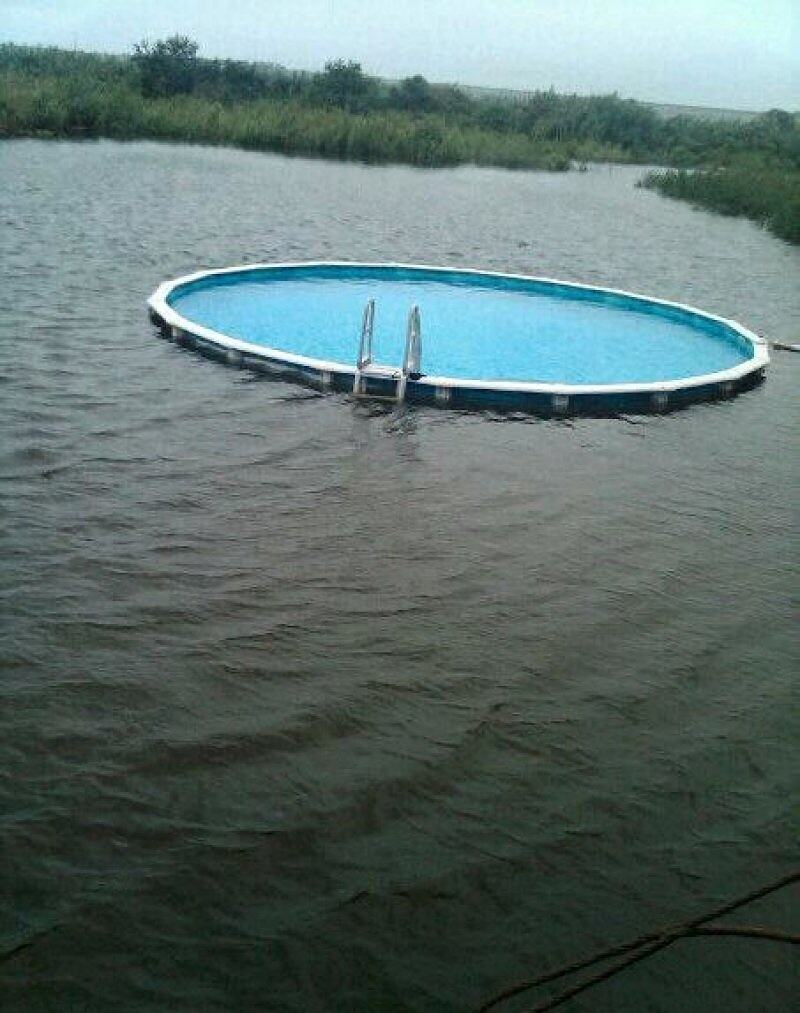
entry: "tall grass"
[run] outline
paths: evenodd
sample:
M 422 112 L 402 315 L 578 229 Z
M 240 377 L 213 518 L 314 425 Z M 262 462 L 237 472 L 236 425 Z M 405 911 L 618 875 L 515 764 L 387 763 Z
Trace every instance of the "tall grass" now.
M 262 100 L 232 104 L 186 95 L 147 100 L 123 82 L 105 83 L 82 77 L 59 79 L 8 72 L 0 78 L 0 136 L 100 136 L 123 139 L 150 138 L 232 145 L 252 149 L 374 162 L 399 162 L 422 166 L 449 166 L 469 162 L 486 165 L 567 170 L 572 157 L 601 156 L 607 152 L 577 143 L 570 145 L 450 123 L 440 115 L 411 116 L 396 110 L 356 113 L 332 107 L 310 107 L 299 101 Z
M 741 164 L 712 170 L 669 170 L 650 172 L 641 184 L 667 196 L 689 201 L 695 205 L 728 215 L 745 216 L 761 224 L 779 237 L 793 243 L 800 243 L 800 172 L 760 165 Z

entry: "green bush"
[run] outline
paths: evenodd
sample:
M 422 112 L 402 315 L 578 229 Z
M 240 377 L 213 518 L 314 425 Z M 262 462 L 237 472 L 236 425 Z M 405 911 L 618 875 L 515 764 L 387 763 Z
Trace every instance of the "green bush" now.
M 671 170 L 651 172 L 645 178 L 642 184 L 665 195 L 689 201 L 697 206 L 730 215 L 745 216 L 760 223 L 781 238 L 794 243 L 800 242 L 800 171 L 775 169 L 768 165 L 741 164 L 737 166 L 712 170 Z

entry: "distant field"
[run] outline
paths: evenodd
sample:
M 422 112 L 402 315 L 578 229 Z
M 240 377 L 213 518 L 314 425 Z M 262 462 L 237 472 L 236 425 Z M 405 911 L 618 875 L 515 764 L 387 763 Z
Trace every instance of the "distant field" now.
M 729 122 L 749 122 L 757 119 L 760 114 L 754 111 L 739 110 L 700 106 L 650 103 L 643 102 L 658 115 L 666 119 L 677 116 L 688 116 L 712 121 Z
M 718 122 L 748 122 L 757 118 L 760 114 L 754 111 L 701 106 L 646 102 L 641 100 L 640 104 L 650 109 L 663 119 L 667 119 L 678 116 L 686 116 Z M 508 102 L 514 104 L 523 104 L 530 101 L 538 92 L 531 90 L 524 90 L 463 85 L 459 84 L 458 88 L 470 97 L 480 100 Z M 382 79 L 388 84 L 397 83 L 388 79 Z
M 724 109 L 711 105 L 678 105 L 668 102 L 647 102 L 636 99 L 639 103 L 654 111 L 662 120 L 668 120 L 675 116 L 694 116 L 698 120 L 707 120 L 720 123 L 748 123 L 762 114 L 749 109 Z M 457 84 L 453 86 L 478 101 L 507 102 L 512 105 L 523 105 L 539 94 L 539 90 L 527 90 L 519 88 L 491 88 L 468 84 Z M 382 77 L 381 81 L 389 87 L 400 83 L 393 78 Z

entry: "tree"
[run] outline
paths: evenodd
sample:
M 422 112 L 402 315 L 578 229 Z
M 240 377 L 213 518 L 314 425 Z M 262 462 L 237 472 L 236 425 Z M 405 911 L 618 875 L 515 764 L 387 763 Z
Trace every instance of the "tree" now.
M 759 117 L 763 124 L 771 128 L 776 132 L 781 133 L 791 133 L 796 129 L 797 123 L 796 117 L 784 110 L 777 108 L 773 108 Z
M 187 37 L 176 34 L 164 40 L 158 40 L 152 43 L 145 39 L 133 46 L 133 61 L 139 70 L 142 93 L 147 97 L 163 97 L 192 91 L 195 84 L 196 74 L 198 44 Z
M 352 61 L 337 60 L 326 62 L 323 74 L 315 75 L 315 90 L 322 102 L 353 111 L 363 111 L 373 105 L 377 96 L 377 85 L 374 80 L 364 75 L 360 63 Z
M 430 111 L 435 107 L 435 101 L 432 88 L 428 81 L 421 75 L 416 75 L 412 77 L 403 79 L 400 84 L 391 90 L 391 100 L 393 105 L 405 110 L 418 113 Z
M 460 88 L 456 85 L 449 84 L 431 85 L 433 96 L 434 108 L 438 111 L 448 114 L 463 114 L 468 115 L 474 111 L 476 103 Z

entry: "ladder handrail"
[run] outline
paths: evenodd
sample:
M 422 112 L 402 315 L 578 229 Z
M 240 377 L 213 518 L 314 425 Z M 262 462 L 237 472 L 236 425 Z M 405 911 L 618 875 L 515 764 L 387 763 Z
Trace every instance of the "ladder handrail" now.
M 408 320 L 406 346 L 403 365 L 403 370 L 409 374 L 420 372 L 421 356 L 421 327 L 420 312 L 418 306 L 414 305 L 410 311 Z
M 372 362 L 373 331 L 374 325 L 375 299 L 370 299 L 367 303 L 363 315 L 361 336 L 357 364 L 357 369 L 360 370 Z
M 407 382 L 410 375 L 419 375 L 421 365 L 421 324 L 419 308 L 416 304 L 411 307 L 408 319 L 406 340 L 403 360 L 400 377 L 397 384 L 396 401 L 401 404 L 405 399 Z
M 403 360 L 399 371 L 391 370 L 388 375 L 396 376 L 395 401 L 401 404 L 405 399 L 407 383 L 409 378 L 417 379 L 421 373 L 421 323 L 419 307 L 415 303 L 409 312 Z M 353 384 L 353 394 L 358 396 L 366 393 L 367 376 L 373 375 L 367 371 L 373 360 L 372 355 L 375 303 L 372 298 L 366 305 L 363 316 L 361 337 Z

